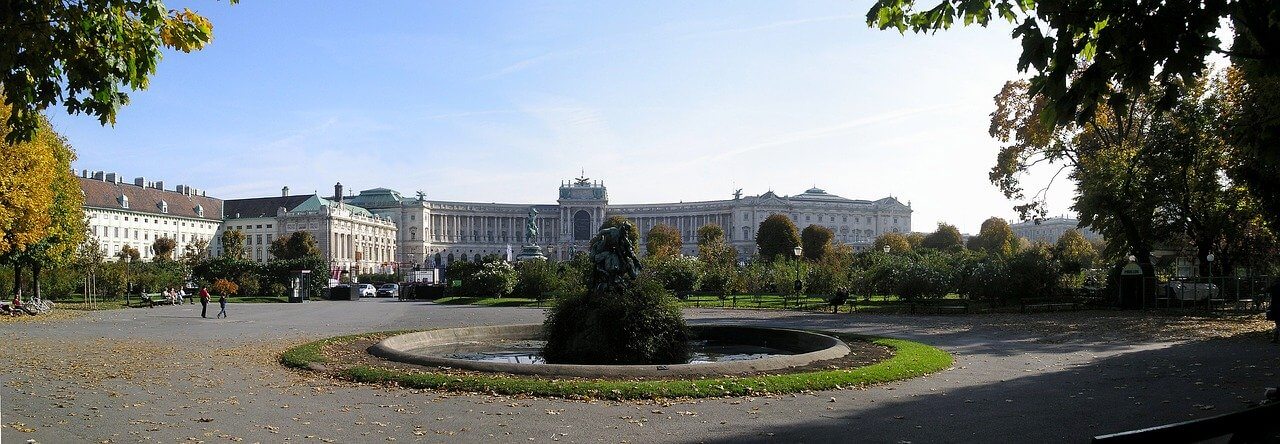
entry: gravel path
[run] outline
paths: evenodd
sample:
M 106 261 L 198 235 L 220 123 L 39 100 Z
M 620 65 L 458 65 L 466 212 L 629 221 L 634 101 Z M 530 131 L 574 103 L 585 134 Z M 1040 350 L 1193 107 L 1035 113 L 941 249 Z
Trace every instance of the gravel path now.
M 890 335 L 918 340 L 944 348 L 956 356 L 956 368 L 938 374 L 875 387 L 778 396 L 663 402 L 596 402 L 420 391 L 359 385 L 324 379 L 280 367 L 274 361 L 281 350 L 298 343 L 334 335 L 380 330 L 539 322 L 544 315 L 538 309 L 441 306 L 428 303 L 368 300 L 295 304 L 232 304 L 230 320 L 201 319 L 198 305 L 96 312 L 42 323 L 0 322 L 0 339 L 9 344 L 0 355 L 0 438 L 8 442 L 331 442 L 976 442 L 1081 442 L 1093 435 L 1235 411 L 1261 396 L 1264 387 L 1280 385 L 1280 347 L 1267 343 L 1262 322 L 1250 319 L 1182 319 L 1140 314 L 1096 312 L 1033 315 L 905 316 L 702 310 L 686 311 L 692 322 L 739 323 Z

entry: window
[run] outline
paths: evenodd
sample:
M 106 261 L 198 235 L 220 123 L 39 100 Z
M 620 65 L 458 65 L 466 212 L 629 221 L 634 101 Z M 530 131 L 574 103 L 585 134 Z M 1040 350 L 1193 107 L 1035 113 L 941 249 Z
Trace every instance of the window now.
M 260 224 L 255 226 L 256 229 L 261 229 L 264 227 Z
M 274 227 L 273 226 L 272 224 L 268 224 L 267 223 L 266 228 L 270 229 Z
M 167 202 L 166 202 L 162 200 L 159 204 L 160 210 L 163 213 L 167 214 L 169 211 Z M 167 226 L 167 221 L 165 223 Z
M 203 217 L 204 215 L 203 207 L 200 205 L 195 206 L 195 211 L 198 217 Z M 203 228 L 203 225 L 200 226 Z
M 750 231 L 749 227 L 742 227 L 743 236 L 742 237 L 743 240 L 746 240 L 750 238 Z
M 121 207 L 124 208 L 129 208 L 129 200 L 127 196 L 123 195 L 121 195 L 118 200 Z
M 810 221 L 810 216 L 808 215 L 806 215 L 805 221 L 808 222 Z

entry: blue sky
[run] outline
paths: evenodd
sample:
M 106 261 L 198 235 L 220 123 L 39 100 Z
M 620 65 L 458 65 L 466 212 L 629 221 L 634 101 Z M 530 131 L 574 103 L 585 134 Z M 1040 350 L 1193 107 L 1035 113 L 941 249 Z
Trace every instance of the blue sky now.
M 430 199 L 551 204 L 560 181 L 585 173 L 608 184 L 611 202 L 630 203 L 724 199 L 737 187 L 748 193 L 796 194 L 814 185 L 845 197 L 875 199 L 890 195 L 913 203 L 915 231 L 931 231 L 938 220 L 972 233 L 989 216 L 1013 217 L 1011 206 L 986 179 L 998 145 L 985 134 L 993 97 L 1005 81 L 1014 77 L 1019 48 L 1006 27 L 957 29 L 926 37 L 869 29 L 863 21 L 869 1 L 743 2 L 288 2 L 248 0 L 231 7 L 224 2 L 169 3 L 170 7 L 190 6 L 215 22 L 215 42 L 199 53 L 166 55 L 148 90 L 135 92 L 114 127 L 100 127 L 94 119 L 51 111 L 55 125 L 79 152 L 76 169 L 103 170 L 202 188 L 221 198 L 271 196 L 287 185 L 294 193 L 331 192 L 335 180 L 354 190 L 383 186 L 409 194 L 422 189 Z M 1049 202 L 1053 213 L 1067 212 L 1070 187 L 1061 182 Z

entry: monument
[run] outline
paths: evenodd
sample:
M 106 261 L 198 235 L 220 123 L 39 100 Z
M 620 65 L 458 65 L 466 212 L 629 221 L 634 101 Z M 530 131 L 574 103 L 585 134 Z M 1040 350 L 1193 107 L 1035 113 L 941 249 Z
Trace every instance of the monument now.
M 542 252 L 541 247 L 537 244 L 535 240 L 539 230 L 536 225 L 536 216 L 538 212 L 535 207 L 530 207 L 526 220 L 525 235 L 525 244 L 522 248 L 521 253 L 518 254 L 515 259 L 520 262 L 531 260 L 546 260 L 546 256 Z

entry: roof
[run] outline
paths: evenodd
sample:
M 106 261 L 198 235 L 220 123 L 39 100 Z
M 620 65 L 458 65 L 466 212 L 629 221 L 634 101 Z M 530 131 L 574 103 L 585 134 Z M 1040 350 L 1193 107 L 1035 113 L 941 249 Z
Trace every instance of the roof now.
M 856 201 L 832 194 L 828 194 L 825 190 L 815 187 L 807 190 L 803 193 L 798 195 L 788 197 L 789 200 L 812 201 L 839 202 L 847 202 L 851 203 L 855 202 L 862 203 L 866 203 L 869 201 Z
M 386 188 L 375 188 L 373 189 L 360 191 L 359 195 L 344 198 L 344 203 L 366 208 L 384 208 L 399 207 L 402 200 L 401 196 L 397 191 Z
M 228 219 L 240 218 L 271 217 L 276 216 L 278 208 L 283 207 L 288 211 L 293 209 L 297 206 L 311 197 L 311 195 L 293 195 L 287 196 L 240 199 L 232 199 L 224 201 L 225 211 Z
M 304 201 L 288 211 L 319 211 L 323 207 L 330 207 L 337 204 L 334 201 L 315 195 L 301 197 L 307 197 Z M 354 214 L 372 218 L 375 216 L 366 209 L 352 204 L 344 204 L 344 208 L 350 211 Z
M 190 195 L 173 191 L 154 188 L 142 187 L 127 183 L 108 182 L 91 178 L 77 177 L 85 199 L 85 207 L 120 210 L 219 221 L 223 219 L 223 200 L 206 196 Z M 122 205 L 122 196 L 127 197 L 128 209 Z M 198 213 L 197 208 L 203 210 L 203 217 Z M 168 212 L 162 211 L 166 205 Z

